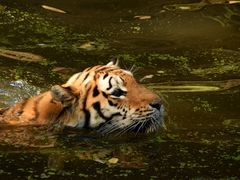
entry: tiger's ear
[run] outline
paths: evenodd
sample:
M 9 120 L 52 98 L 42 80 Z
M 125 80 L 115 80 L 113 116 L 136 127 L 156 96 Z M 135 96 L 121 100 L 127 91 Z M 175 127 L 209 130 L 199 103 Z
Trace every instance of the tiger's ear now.
M 52 87 L 50 91 L 52 96 L 53 100 L 59 102 L 64 106 L 62 107 L 68 107 L 72 105 L 75 101 L 77 96 L 76 95 L 76 91 L 69 86 L 68 87 L 58 86 L 60 85 L 56 85 Z
M 117 66 L 118 67 L 119 66 L 119 62 L 118 58 L 115 57 L 113 58 L 112 59 L 106 66 Z

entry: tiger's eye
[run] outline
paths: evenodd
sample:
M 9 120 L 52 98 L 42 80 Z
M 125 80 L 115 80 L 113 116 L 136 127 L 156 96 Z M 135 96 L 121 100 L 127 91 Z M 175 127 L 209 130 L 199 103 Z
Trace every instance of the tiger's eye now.
M 127 92 L 120 89 L 116 89 L 110 94 L 117 97 L 123 96 L 121 95 L 125 96 Z

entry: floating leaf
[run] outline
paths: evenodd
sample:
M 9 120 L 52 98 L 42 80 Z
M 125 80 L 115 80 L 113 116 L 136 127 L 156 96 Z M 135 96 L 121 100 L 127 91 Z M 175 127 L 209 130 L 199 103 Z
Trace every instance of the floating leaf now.
M 2 56 L 13 59 L 22 61 L 37 62 L 44 60 L 44 58 L 42 56 L 33 54 L 34 53 L 25 52 L 15 51 L 3 49 L 0 49 L 0 56 Z
M 239 121 L 240 123 L 240 119 L 227 119 L 222 122 L 222 123 L 224 126 L 233 127 L 239 127 L 240 126 Z
M 153 78 L 155 76 L 152 74 L 148 74 L 150 75 L 147 75 L 140 79 L 139 82 L 143 82 L 144 80 Z
M 229 1 L 229 4 L 233 4 L 240 3 L 240 0 L 237 0 L 233 1 Z
M 92 41 L 88 42 L 87 42 L 79 46 L 79 48 L 87 50 L 92 50 L 96 49 L 95 44 L 95 42 L 90 42 Z
M 53 7 L 45 5 L 41 5 L 41 7 L 47 10 L 59 13 L 66 13 L 66 12 L 60 9 Z
M 106 163 L 102 160 L 98 158 L 96 158 L 93 160 L 102 164 Z
M 219 87 L 215 86 L 196 85 L 158 85 L 158 87 L 155 83 L 155 86 L 152 82 L 152 84 L 149 84 L 149 88 L 153 89 L 157 91 L 157 90 L 161 92 L 205 92 L 216 91 L 220 91 L 221 89 Z
M 226 126 L 230 125 L 232 121 L 231 119 L 226 119 L 228 120 L 224 120 L 222 124 Z
M 208 6 L 208 3 L 204 1 L 202 1 L 197 3 L 181 4 L 165 5 L 162 7 L 165 9 L 171 11 L 183 10 L 184 11 L 195 11 L 200 10 L 206 6 L 207 4 Z
M 170 11 L 182 10 L 185 11 L 195 11 L 203 9 L 204 7 L 210 4 L 235 4 L 240 3 L 240 0 L 227 1 L 225 0 L 209 0 L 207 1 L 203 0 L 200 2 L 185 4 L 181 4 L 165 5 L 163 8 Z
M 52 71 L 57 73 L 64 74 L 72 73 L 76 71 L 77 71 L 77 70 L 73 68 L 60 67 L 56 67 L 52 69 Z
M 147 20 L 151 19 L 151 16 L 147 15 L 138 15 L 133 17 L 136 19 L 143 20 Z
M 160 70 L 156 72 L 159 74 L 164 74 L 166 72 L 162 70 Z
M 112 164 L 116 164 L 119 160 L 118 158 L 112 158 L 108 160 L 108 163 Z

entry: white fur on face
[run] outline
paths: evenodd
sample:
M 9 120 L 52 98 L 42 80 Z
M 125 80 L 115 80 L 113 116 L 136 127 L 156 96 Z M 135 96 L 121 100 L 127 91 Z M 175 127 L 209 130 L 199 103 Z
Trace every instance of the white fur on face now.
M 98 86 L 100 90 L 108 94 L 110 94 L 116 89 L 121 89 L 123 91 L 127 92 L 127 90 L 125 86 L 124 87 L 122 79 L 118 76 L 109 76 L 104 79 L 102 75 L 99 80 Z M 108 89 L 110 86 L 111 83 L 112 87 L 109 89 Z

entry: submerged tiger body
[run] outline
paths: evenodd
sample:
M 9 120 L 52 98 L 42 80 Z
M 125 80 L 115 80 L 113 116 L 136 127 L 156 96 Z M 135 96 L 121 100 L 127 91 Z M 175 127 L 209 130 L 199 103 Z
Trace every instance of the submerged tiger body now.
M 106 65 L 99 65 L 85 69 L 83 72 L 75 74 L 64 84 L 60 86 L 58 85 L 52 87 L 51 90 L 18 103 L 4 111 L 0 112 L 0 122 L 11 125 L 47 125 L 54 129 L 60 130 L 66 127 L 70 127 L 78 129 L 84 128 L 91 129 L 96 129 L 103 134 L 107 134 L 118 131 L 123 132 L 135 131 L 136 132 L 152 132 L 163 126 L 163 107 L 161 99 L 155 94 L 136 82 L 131 72 L 126 70 L 120 69 L 115 62 L 111 62 Z

